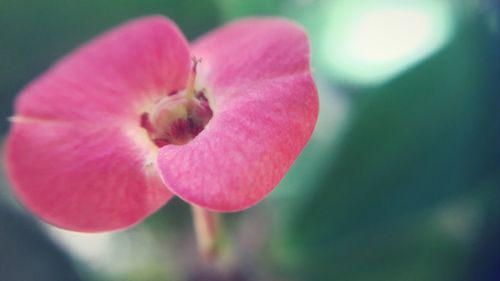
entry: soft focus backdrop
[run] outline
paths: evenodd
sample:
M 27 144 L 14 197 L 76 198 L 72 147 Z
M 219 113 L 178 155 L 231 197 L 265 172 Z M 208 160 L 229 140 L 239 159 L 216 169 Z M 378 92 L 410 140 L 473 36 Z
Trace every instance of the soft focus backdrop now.
M 234 280 L 449 281 L 500 281 L 500 4 L 495 0 L 261 0 L 248 1 L 230 0 L 67 1 L 59 0 L 36 1 L 0 0 L 0 134 L 7 134 L 14 96 L 31 80 L 48 68 L 55 60 L 92 37 L 131 18 L 149 14 L 163 14 L 173 19 L 191 40 L 207 31 L 234 19 L 255 15 L 276 15 L 291 18 L 306 26 L 312 45 L 312 65 L 320 96 L 320 118 L 313 138 L 290 172 L 277 189 L 259 205 L 243 213 L 225 215 L 228 239 L 234 250 Z M 0 188 L 0 281 L 60 280 L 103 281 L 208 280 L 199 277 L 202 266 L 198 261 L 188 205 L 177 199 L 140 225 L 122 232 L 98 234 L 82 234 L 59 230 L 43 224 L 24 210 L 11 194 L 4 176 Z

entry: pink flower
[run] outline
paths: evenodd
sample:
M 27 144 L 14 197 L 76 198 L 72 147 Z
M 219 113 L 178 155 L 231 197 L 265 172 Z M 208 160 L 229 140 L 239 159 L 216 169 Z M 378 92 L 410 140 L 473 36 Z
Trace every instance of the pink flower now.
M 284 19 L 272 18 L 251 18 L 232 23 L 202 37 L 190 46 L 174 23 L 159 15 L 131 21 L 95 39 L 64 58 L 26 88 L 17 99 L 6 151 L 8 174 L 18 197 L 30 210 L 49 223 L 71 230 L 93 232 L 119 229 L 137 223 L 161 207 L 175 194 L 187 202 L 211 210 L 224 212 L 241 210 L 256 204 L 278 184 L 310 138 L 317 119 L 318 103 L 316 89 L 310 72 L 308 39 L 302 28 Z

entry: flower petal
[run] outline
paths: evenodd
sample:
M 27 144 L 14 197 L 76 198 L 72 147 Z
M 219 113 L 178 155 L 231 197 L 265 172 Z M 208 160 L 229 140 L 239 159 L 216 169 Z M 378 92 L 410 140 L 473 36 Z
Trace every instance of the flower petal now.
M 135 117 L 134 113 L 149 101 L 185 87 L 189 72 L 190 62 L 189 47 L 185 39 L 173 22 L 161 16 L 152 16 L 134 20 L 118 27 L 100 36 L 64 58 L 24 90 L 16 102 L 16 114 L 44 119 L 87 120 L 100 122 Z
M 310 53 L 307 35 L 300 26 L 290 21 L 278 18 L 252 18 L 244 20 L 240 20 L 209 33 L 196 41 L 192 47 L 192 54 L 202 60 L 199 66 L 199 76 L 204 80 L 202 84 L 208 84 L 213 87 L 243 87 L 247 83 L 252 83 L 308 71 L 310 67 L 309 57 Z M 214 90 L 213 95 L 219 95 L 223 93 Z
M 18 196 L 25 205 L 47 222 L 66 229 L 91 232 L 120 229 L 138 222 L 167 202 L 171 195 L 161 181 L 153 163 L 148 162 L 148 157 L 153 160 L 156 154 L 142 148 L 130 138 L 122 128 L 104 125 L 94 125 L 32 119 L 19 119 L 15 122 L 7 141 L 6 157 L 7 169 L 15 191 Z
M 231 24 L 201 39 L 194 47 L 194 54 L 202 58 L 199 68 L 214 115 L 203 131 L 191 142 L 182 146 L 166 146 L 160 149 L 158 165 L 163 180 L 173 193 L 191 203 L 216 211 L 235 211 L 247 208 L 259 201 L 278 184 L 310 138 L 316 122 L 318 111 L 318 101 L 316 89 L 309 70 L 309 48 L 307 38 L 302 29 L 287 21 L 276 19 L 251 19 Z
M 171 194 L 159 178 L 154 160 L 158 151 L 149 139 L 145 130 L 140 127 L 141 115 L 154 100 L 176 90 L 184 88 L 189 74 L 190 60 L 189 50 L 185 38 L 171 21 L 159 16 L 153 16 L 132 21 L 101 36 L 62 60 L 22 92 L 16 103 L 16 115 L 12 118 L 13 124 L 7 143 L 7 167 L 15 189 L 24 204 L 50 223 L 65 228 L 82 231 L 101 231 L 118 229 L 136 223 L 161 206 L 170 198 Z

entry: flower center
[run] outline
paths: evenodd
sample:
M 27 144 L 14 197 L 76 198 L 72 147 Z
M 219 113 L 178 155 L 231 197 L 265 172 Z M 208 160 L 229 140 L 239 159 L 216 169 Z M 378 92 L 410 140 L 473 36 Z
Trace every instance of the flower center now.
M 211 118 L 213 114 L 206 97 L 204 90 L 195 90 L 196 67 L 200 60 L 193 59 L 193 65 L 186 89 L 182 91 L 172 93 L 160 99 L 154 106 L 150 112 L 144 112 L 140 118 L 140 124 L 148 133 L 151 140 L 159 147 L 170 144 L 174 144 L 178 145 L 187 143 L 199 134 L 204 128 Z

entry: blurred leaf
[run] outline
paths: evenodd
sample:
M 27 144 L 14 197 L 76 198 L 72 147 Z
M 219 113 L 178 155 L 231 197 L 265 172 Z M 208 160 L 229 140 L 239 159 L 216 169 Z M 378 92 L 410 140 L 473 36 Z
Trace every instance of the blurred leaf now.
M 10 208 L 2 202 L 0 202 L 0 250 L 0 280 L 45 281 L 77 281 L 82 280 L 75 270 L 72 264 L 66 255 L 51 241 L 47 237 L 32 219 L 22 215 Z
M 480 281 L 485 281 L 500 280 L 500 270 L 499 266 L 500 262 L 500 242 L 498 238 L 500 235 L 500 220 L 497 219 L 500 217 L 500 204 L 497 203 L 500 196 L 498 191 L 489 198 L 490 202 L 489 206 L 490 209 L 481 228 L 481 234 L 476 244 L 478 245 L 473 251 L 474 258 L 469 264 L 466 269 L 467 273 L 459 280 L 467 281 L 471 280 Z M 498 190 L 498 185 L 493 187 Z M 498 177 L 496 182 L 500 181 Z
M 500 135 L 490 130 L 498 126 L 492 117 L 498 117 L 498 101 L 499 85 L 495 78 L 495 65 L 488 62 L 497 56 L 498 45 L 493 45 L 491 35 L 479 21 L 465 24 L 451 45 L 426 62 L 386 85 L 360 94 L 351 125 L 340 147 L 339 155 L 327 164 L 328 172 L 317 181 L 319 188 L 297 217 L 290 232 L 302 258 L 300 271 L 310 279 L 339 280 L 453 280 L 450 270 L 457 268 L 466 254 L 466 249 L 455 245 L 430 223 L 434 217 L 434 210 L 446 202 L 469 194 L 484 178 L 490 177 L 498 167 Z
M 272 15 L 278 13 L 280 10 L 280 1 L 274 0 L 255 0 L 251 1 L 229 0 L 214 0 L 218 5 L 221 10 L 224 20 L 230 20 L 242 17 L 258 15 Z

